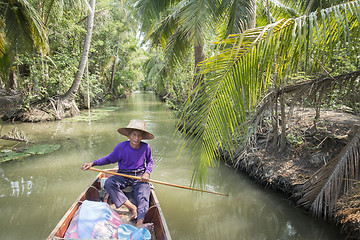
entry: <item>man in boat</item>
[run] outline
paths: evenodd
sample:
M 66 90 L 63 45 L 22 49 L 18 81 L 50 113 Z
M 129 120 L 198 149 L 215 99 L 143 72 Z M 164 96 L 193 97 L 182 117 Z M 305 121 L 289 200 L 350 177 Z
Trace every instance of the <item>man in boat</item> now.
M 88 163 L 84 163 L 81 167 L 82 170 L 86 170 L 93 166 L 100 166 L 108 164 L 118 163 L 118 172 L 141 177 L 141 180 L 137 180 L 115 175 L 112 176 L 107 179 L 104 187 L 109 194 L 117 209 L 124 204 L 131 212 L 133 220 L 137 219 L 136 226 L 137 228 L 145 227 L 152 231 L 153 225 L 152 223 L 143 223 L 146 213 L 149 207 L 150 190 L 150 186 L 148 182 L 153 166 L 153 160 L 149 144 L 140 141 L 144 139 L 153 139 L 154 135 L 147 131 L 145 122 L 141 120 L 131 120 L 127 127 L 119 128 L 118 132 L 123 135 L 127 136 L 129 140 L 119 143 L 109 155 Z M 132 186 L 137 206 L 132 203 L 121 190 L 128 186 Z

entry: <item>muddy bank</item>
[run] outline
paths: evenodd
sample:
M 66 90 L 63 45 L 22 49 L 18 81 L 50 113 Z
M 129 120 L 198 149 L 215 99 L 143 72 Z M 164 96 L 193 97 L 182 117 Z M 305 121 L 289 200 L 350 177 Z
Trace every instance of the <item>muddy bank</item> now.
M 5 114 L 15 108 L 19 106 L 22 102 L 22 97 L 20 93 L 21 92 L 11 90 L 7 91 L 3 89 L 0 89 L 0 116 L 4 115 Z
M 296 109 L 292 116 L 292 126 L 288 129 L 293 135 L 302 134 L 302 139 L 298 138 L 293 142 L 289 142 L 284 152 L 279 153 L 269 137 L 269 133 L 265 131 L 257 133 L 256 143 L 252 146 L 251 150 L 242 149 L 237 152 L 230 161 L 229 156 L 225 154 L 226 163 L 237 170 L 245 173 L 255 181 L 263 186 L 285 194 L 290 201 L 296 206 L 301 207 L 296 203 L 299 199 L 299 187 L 309 179 L 314 173 L 331 160 L 341 151 L 351 137 L 351 133 L 360 125 L 360 117 L 347 113 L 335 111 L 321 111 L 321 119 L 317 124 L 317 128 L 314 129 L 312 120 L 315 115 L 314 111 L 307 109 Z M 337 201 L 336 208 L 327 221 L 335 223 L 348 239 L 360 239 L 360 182 L 357 180 L 348 195 L 344 195 Z
M 59 97 L 49 98 L 41 98 L 27 99 L 27 96 L 18 91 L 10 90 L 0 89 L 0 119 L 4 121 L 36 122 L 56 121 L 65 118 L 69 118 L 78 115 L 80 110 L 88 109 L 87 103 L 84 97 L 80 95 L 80 100 L 75 104 L 67 104 L 63 102 L 59 104 Z M 91 99 L 91 107 L 96 106 L 104 102 L 103 96 L 99 95 Z M 130 92 L 125 92 L 127 93 L 117 96 L 113 95 L 107 100 L 112 100 L 126 98 L 129 96 Z
M 25 97 L 19 91 L 9 90 L 0 89 L 0 114 L 1 120 L 6 121 L 11 121 L 34 122 L 49 121 L 53 121 L 57 120 L 56 115 L 51 111 L 43 109 L 51 109 L 48 107 L 42 107 L 40 102 L 39 104 L 34 104 L 34 106 L 29 106 L 25 110 L 24 101 Z M 22 106 L 23 109 L 19 108 Z

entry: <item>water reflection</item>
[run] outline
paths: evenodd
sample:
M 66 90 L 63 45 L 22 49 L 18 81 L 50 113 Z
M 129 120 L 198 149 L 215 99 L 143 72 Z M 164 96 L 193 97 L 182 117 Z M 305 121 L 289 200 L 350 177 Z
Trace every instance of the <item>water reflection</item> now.
M 18 177 L 21 179 L 19 180 L 13 180 L 15 179 L 9 180 L 5 175 L 2 169 L 0 169 L 0 186 L 1 184 L 0 193 L 0 197 L 4 197 L 7 196 L 11 197 L 28 196 L 32 193 L 33 187 L 33 178 L 32 176 L 27 180 L 22 177 Z
M 31 180 L 27 180 L 27 181 L 22 178 L 21 179 L 20 181 L 12 181 L 10 182 L 12 191 L 12 194 L 9 196 L 15 197 L 19 197 L 20 193 L 22 195 L 30 195 L 31 193 L 32 185 L 33 185 Z M 32 178 L 33 177 L 29 178 L 32 179 Z

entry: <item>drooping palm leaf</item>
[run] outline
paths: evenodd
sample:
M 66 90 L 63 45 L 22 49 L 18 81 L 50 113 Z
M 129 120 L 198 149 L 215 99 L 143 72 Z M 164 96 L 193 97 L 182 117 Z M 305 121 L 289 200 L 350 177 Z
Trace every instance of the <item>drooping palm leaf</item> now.
M 299 64 L 303 58 L 307 64 L 307 71 L 313 70 L 317 67 L 316 62 L 326 63 L 334 49 L 346 41 L 352 40 L 351 36 L 358 35 L 360 18 L 359 1 L 353 1 L 293 19 L 284 19 L 260 28 L 250 29 L 241 34 L 231 35 L 224 41 L 217 43 L 219 50 L 219 54 L 204 61 L 200 74 L 205 76 L 203 83 L 198 86 L 186 104 L 180 123 L 190 127 L 183 145 L 200 151 L 193 151 L 195 163 L 193 179 L 203 183 L 208 166 L 215 166 L 219 148 L 224 149 L 230 153 L 234 150 L 238 140 L 246 139 L 251 129 L 247 124 L 247 120 L 251 117 L 259 102 L 269 89 L 270 84 L 285 85 L 288 75 L 297 71 Z
M 134 5 L 134 9 L 137 16 L 137 19 L 139 19 L 141 23 L 141 27 L 142 31 L 146 32 L 150 31 L 157 22 L 161 21 L 161 20 L 163 16 L 161 15 L 178 2 L 181 0 L 136 0 Z
M 170 66 L 172 67 L 185 62 L 188 58 L 189 54 L 193 48 L 200 47 L 202 48 L 206 42 L 205 32 L 210 35 L 218 31 L 219 25 L 232 25 L 230 32 L 234 31 L 238 32 L 238 28 L 244 29 L 246 24 L 243 23 L 248 20 L 240 18 L 245 17 L 253 16 L 249 10 L 253 11 L 252 6 L 249 7 L 248 1 L 240 0 L 231 1 L 231 4 L 226 1 L 210 0 L 200 1 L 198 0 L 184 1 L 177 0 L 173 1 L 163 1 L 160 5 L 157 0 L 146 0 L 137 2 L 137 6 L 142 6 L 136 8 L 139 13 L 144 12 L 141 17 L 142 26 L 147 26 L 147 39 L 151 40 L 153 46 L 160 43 L 166 54 Z M 154 8 L 161 10 L 161 14 L 151 14 Z M 220 23 L 219 19 L 227 19 L 229 23 Z M 223 14 L 232 8 L 230 16 Z M 220 6 L 220 2 L 227 2 L 224 6 Z M 148 6 L 147 10 L 142 12 L 144 6 Z M 195 58 L 195 65 L 198 63 Z
M 223 21 L 222 25 L 226 25 L 227 26 L 219 29 L 224 32 L 221 33 L 222 38 L 231 34 L 238 33 L 242 32 L 252 27 L 251 25 L 255 23 L 256 15 L 256 5 L 258 1 L 259 5 L 262 1 L 253 0 L 249 1 L 237 0 L 233 0 L 229 1 L 221 1 L 221 2 L 217 11 L 219 15 L 223 15 L 223 17 L 219 18 L 219 21 Z
M 156 79 L 162 77 L 165 70 L 165 66 L 162 61 L 161 61 L 156 57 L 150 58 L 146 66 L 146 70 L 147 80 L 150 81 L 153 79 Z
M 64 13 L 66 9 L 71 9 L 75 11 L 78 11 L 79 17 L 84 12 L 85 12 L 90 8 L 89 4 L 87 0 L 47 0 L 49 1 L 44 1 L 42 7 L 42 17 L 44 21 L 45 26 L 49 27 L 49 22 L 52 21 L 58 21 L 62 18 Z
M 7 38 L 4 42 L 8 41 L 13 44 L 18 43 L 17 47 L 23 47 L 26 49 L 31 49 L 35 47 L 41 48 L 42 50 L 47 51 L 48 47 L 47 37 L 44 25 L 38 13 L 32 6 L 29 2 L 25 0 L 21 0 L 11 1 L 6 0 L 1 2 L 0 7 L 0 18 L 4 24 L 3 25 L 4 32 Z
M 193 47 L 197 45 L 203 46 L 205 37 L 204 33 L 206 29 L 211 29 L 216 9 L 216 1 L 209 0 L 205 1 L 192 0 L 190 1 L 180 1 L 172 11 L 160 22 L 158 26 L 148 33 L 148 37 L 156 44 L 160 42 L 165 52 L 170 66 L 173 67 L 184 62 L 184 60 L 188 59 L 188 56 Z
M 318 217 L 323 216 L 326 220 L 326 217 L 332 214 L 339 196 L 347 192 L 354 181 L 360 179 L 360 126 L 354 133 L 354 135 L 340 153 L 326 165 L 320 169 L 305 183 L 301 187 L 301 191 L 303 194 L 302 198 L 298 202 L 298 203 L 307 207 Z
M 360 75 L 360 70 L 355 70 L 357 71 L 350 72 L 335 76 L 327 77 L 323 77 L 323 76 L 313 80 L 305 81 L 291 85 L 287 85 L 279 89 L 275 89 L 267 93 L 267 95 L 262 98 L 256 110 L 256 112 L 253 116 L 251 120 L 247 120 L 249 124 L 254 124 L 258 118 L 264 115 L 269 108 L 272 102 L 272 99 L 283 94 L 290 94 L 294 96 L 290 99 L 291 103 L 290 106 L 292 105 L 300 99 L 314 99 L 316 94 L 323 91 L 330 92 L 335 87 L 347 86 L 351 82 L 358 78 Z
M 2 54 L 5 54 L 5 36 L 3 31 L 0 31 L 0 57 L 4 55 Z M 0 25 L 1 29 L 4 29 L 5 25 L 5 24 L 1 18 L 0 21 Z

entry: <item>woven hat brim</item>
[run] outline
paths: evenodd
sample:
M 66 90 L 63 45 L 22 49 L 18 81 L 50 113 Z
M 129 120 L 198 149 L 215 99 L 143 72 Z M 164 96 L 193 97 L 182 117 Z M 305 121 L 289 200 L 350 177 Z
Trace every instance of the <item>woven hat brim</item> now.
M 143 132 L 143 139 L 148 140 L 153 139 L 156 137 L 153 134 L 147 131 L 142 130 L 144 129 L 135 128 L 131 128 L 126 127 L 122 128 L 119 128 L 117 131 L 121 134 L 127 137 L 129 137 L 129 135 L 132 129 L 133 130 L 138 130 L 142 132 Z

